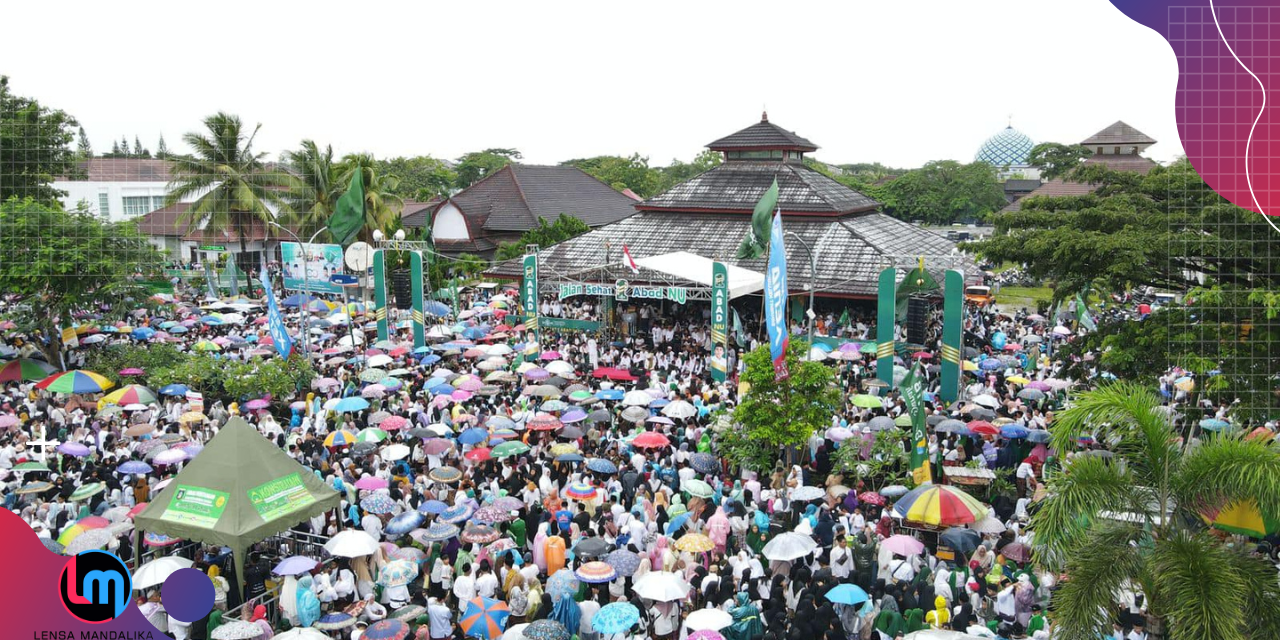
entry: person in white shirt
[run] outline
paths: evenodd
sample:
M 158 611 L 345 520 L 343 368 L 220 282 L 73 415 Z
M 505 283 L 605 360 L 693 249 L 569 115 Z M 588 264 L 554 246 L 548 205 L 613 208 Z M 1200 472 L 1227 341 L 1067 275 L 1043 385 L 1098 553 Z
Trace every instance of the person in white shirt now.
M 475 581 L 475 587 L 478 595 L 487 598 L 493 598 L 499 586 L 498 580 L 486 562 L 480 565 L 479 574 Z
M 453 585 L 453 592 L 459 603 L 464 603 L 476 597 L 477 592 L 475 579 L 470 575 L 471 565 L 468 563 L 462 567 L 462 571 L 455 579 Z
M 831 573 L 833 577 L 839 580 L 843 580 L 849 577 L 854 564 L 851 550 L 849 549 L 845 532 L 843 528 L 837 530 L 836 535 L 836 544 L 832 549 L 830 553 L 830 563 Z

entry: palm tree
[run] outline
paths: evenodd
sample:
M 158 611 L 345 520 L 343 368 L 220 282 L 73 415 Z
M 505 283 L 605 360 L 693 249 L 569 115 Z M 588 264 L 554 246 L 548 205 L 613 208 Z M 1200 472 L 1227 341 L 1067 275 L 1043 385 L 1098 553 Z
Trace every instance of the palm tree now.
M 1062 470 L 1048 475 L 1048 495 L 1031 519 L 1037 563 L 1065 575 L 1054 597 L 1058 639 L 1095 640 L 1109 630 L 1116 593 L 1127 586 L 1137 587 L 1146 599 L 1153 637 L 1162 634 L 1181 640 L 1257 640 L 1280 637 L 1280 584 L 1275 567 L 1250 551 L 1253 545 L 1229 540 L 1206 524 L 1204 517 L 1232 504 L 1256 504 L 1263 514 L 1280 514 L 1280 448 L 1273 442 L 1224 434 L 1184 446 L 1170 416 L 1155 393 L 1143 386 L 1121 383 L 1083 393 L 1052 425 L 1052 443 L 1058 451 L 1070 451 L 1079 437 L 1089 435 L 1111 444 L 1116 457 L 1078 456 Z
M 359 170 L 362 176 L 365 196 L 365 224 L 359 234 L 360 240 L 370 241 L 374 230 L 389 231 L 398 220 L 403 207 L 403 200 L 393 193 L 399 183 L 397 176 L 379 173 L 377 161 L 369 154 L 347 154 L 337 166 L 339 176 L 336 183 L 344 191 L 350 183 L 354 172 Z
M 320 149 L 313 140 L 302 140 L 300 150 L 286 152 L 283 159 L 297 180 L 286 196 L 285 219 L 297 228 L 299 234 L 305 238 L 324 228 L 333 212 L 340 190 L 336 185 L 336 168 L 333 161 L 333 152 L 331 146 Z
M 283 203 L 283 195 L 294 180 L 287 172 L 269 169 L 263 161 L 265 153 L 255 152 L 252 147 L 260 123 L 247 136 L 239 116 L 219 112 L 203 120 L 207 132 L 189 132 L 182 138 L 193 151 L 193 155 L 175 155 L 170 157 L 170 171 L 173 176 L 168 186 L 166 206 L 171 206 L 188 198 L 198 196 L 179 220 L 190 230 L 201 228 L 216 232 L 235 233 L 239 239 L 241 261 L 245 260 L 245 240 L 255 221 L 267 221 L 275 219 L 270 206 L 279 208 Z

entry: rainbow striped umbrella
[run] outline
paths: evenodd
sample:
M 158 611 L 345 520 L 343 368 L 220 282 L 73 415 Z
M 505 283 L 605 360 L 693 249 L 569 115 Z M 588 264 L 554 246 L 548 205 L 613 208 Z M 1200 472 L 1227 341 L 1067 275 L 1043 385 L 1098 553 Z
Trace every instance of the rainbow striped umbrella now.
M 1232 533 L 1260 539 L 1280 530 L 1280 518 L 1269 516 L 1263 516 L 1255 500 L 1250 499 L 1246 501 L 1233 503 L 1222 509 L 1209 521 L 1214 528 Z
M 988 511 L 988 507 L 962 490 L 946 485 L 924 485 L 907 493 L 895 503 L 893 509 L 907 521 L 938 526 L 954 526 L 976 522 L 986 517 Z
M 82 370 L 75 370 L 62 373 L 54 374 L 34 385 L 38 388 L 53 392 L 70 394 L 77 393 L 100 393 L 114 386 L 113 382 L 94 372 Z
M 495 640 L 501 636 L 509 615 L 509 608 L 504 602 L 488 598 L 478 597 L 468 601 L 467 606 L 460 621 L 460 625 L 467 636 Z
M 141 385 L 132 384 L 121 388 L 109 394 L 103 398 L 103 403 L 120 405 L 141 404 L 145 405 L 158 402 L 156 395 L 148 388 Z
M 356 435 L 347 430 L 338 430 L 327 435 L 323 443 L 327 447 L 344 446 L 348 446 L 355 443 L 357 439 Z
M 7 363 L 0 367 L 0 382 L 15 382 L 41 380 L 55 372 L 56 368 L 42 361 L 26 359 L 19 359 Z
M 579 500 L 590 500 L 595 498 L 597 494 L 597 489 L 591 485 L 581 482 L 574 482 L 564 490 L 563 495 L 569 498 Z

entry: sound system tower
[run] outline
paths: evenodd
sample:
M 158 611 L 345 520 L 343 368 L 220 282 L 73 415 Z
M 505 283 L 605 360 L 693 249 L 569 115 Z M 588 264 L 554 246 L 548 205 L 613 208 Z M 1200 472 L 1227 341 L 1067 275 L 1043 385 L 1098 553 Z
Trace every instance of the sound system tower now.
M 908 299 L 907 320 L 907 343 L 924 346 L 926 339 L 926 329 L 930 303 L 925 296 L 912 296 Z

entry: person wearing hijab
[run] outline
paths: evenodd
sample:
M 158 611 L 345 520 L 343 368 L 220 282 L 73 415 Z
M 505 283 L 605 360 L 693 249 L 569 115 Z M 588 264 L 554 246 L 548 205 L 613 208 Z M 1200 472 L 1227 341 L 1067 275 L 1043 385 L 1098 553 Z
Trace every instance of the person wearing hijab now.
M 950 614 L 947 599 L 940 595 L 935 597 L 935 608 L 928 613 L 925 617 L 925 622 L 933 629 L 938 630 L 946 628 L 950 620 Z
M 581 622 L 581 610 L 574 598 L 568 595 L 561 595 L 554 603 L 551 613 L 548 617 L 564 625 L 566 629 L 575 630 L 570 632 L 571 634 L 580 628 Z
M 265 605 L 257 605 L 254 609 L 249 621 L 263 630 L 257 637 L 258 640 L 268 640 L 273 637 L 274 633 L 269 623 L 266 619 L 267 612 Z
M 215 608 L 209 613 L 208 620 L 206 627 L 206 637 L 212 637 L 214 631 L 223 624 L 223 612 L 219 609 Z
M 320 616 L 320 603 L 313 589 L 313 581 L 311 575 L 304 575 L 297 583 L 297 614 L 300 626 L 309 628 Z

